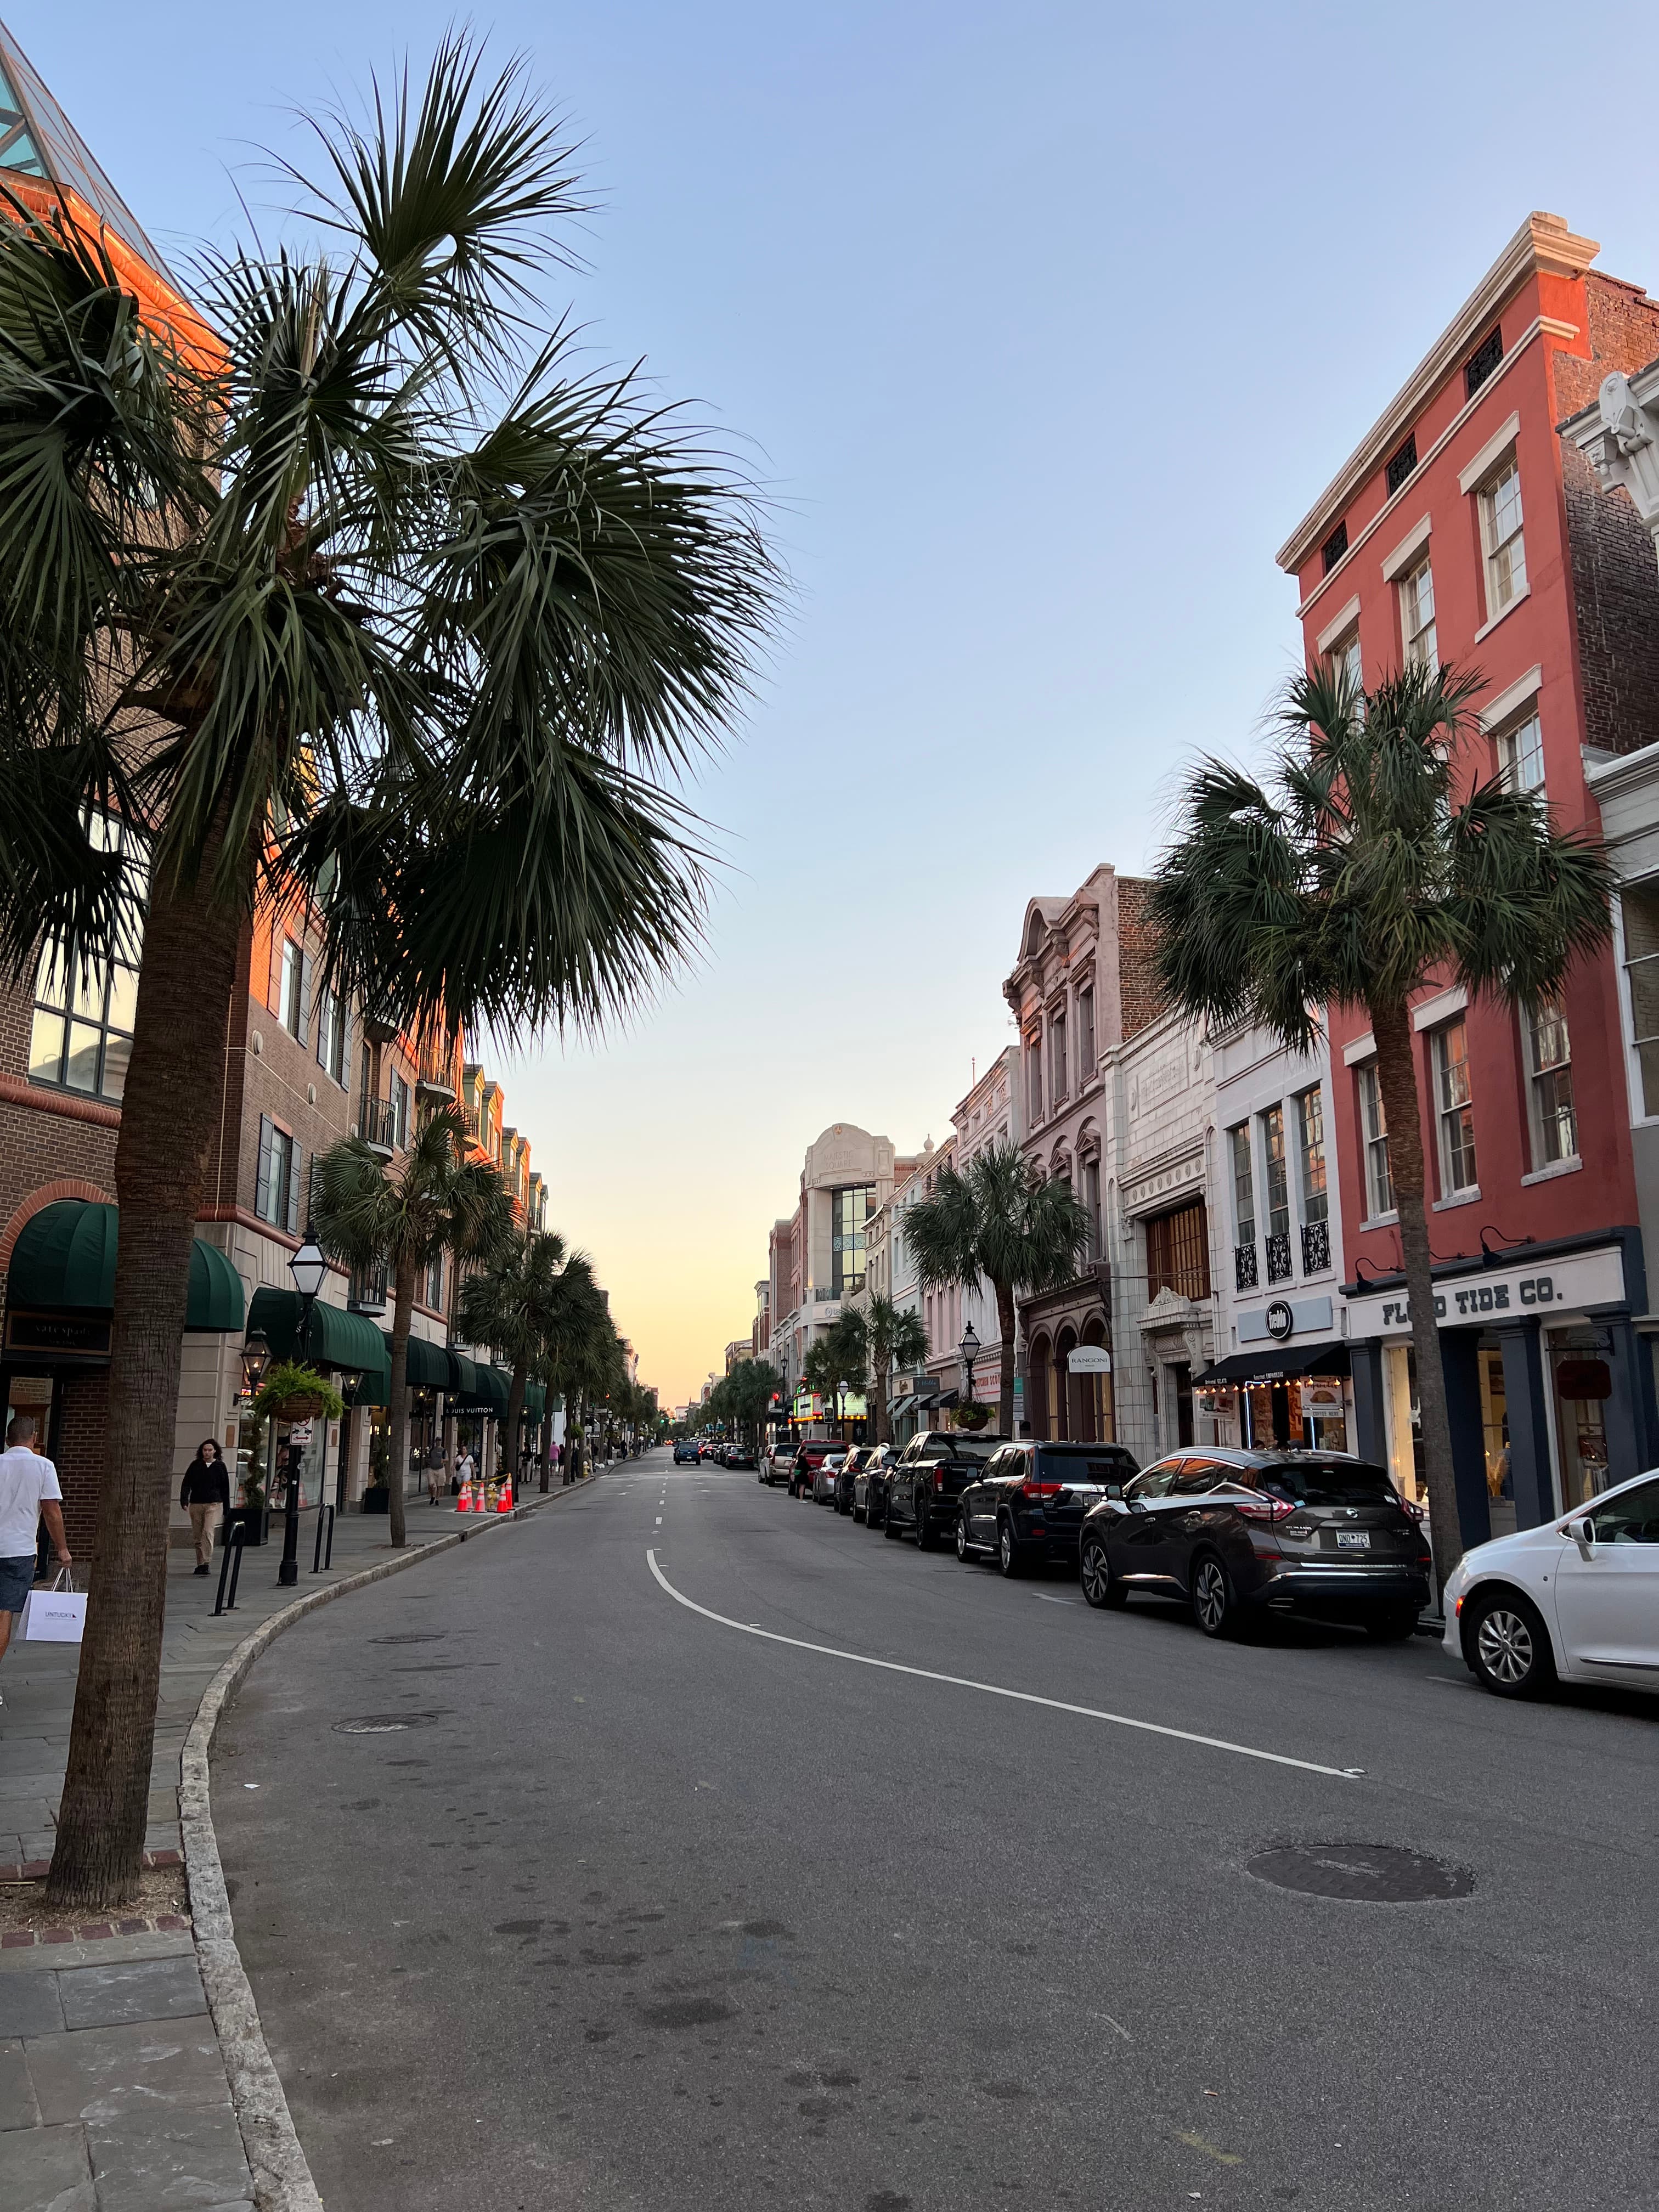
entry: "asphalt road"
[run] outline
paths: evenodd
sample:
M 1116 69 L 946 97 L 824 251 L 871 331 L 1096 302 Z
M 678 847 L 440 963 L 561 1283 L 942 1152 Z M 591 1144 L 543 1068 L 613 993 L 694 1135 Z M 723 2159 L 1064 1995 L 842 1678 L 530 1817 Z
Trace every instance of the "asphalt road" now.
M 1522 1708 L 1486 1698 L 1428 1640 L 1383 1649 L 1344 1632 L 1287 1629 L 1218 1647 L 1156 1602 L 1097 1616 L 1065 1577 L 1013 1582 L 890 1541 L 738 1473 L 673 1468 L 660 1452 L 504 1534 L 392 1578 L 300 1624 L 255 1668 L 219 1738 L 213 1801 L 243 1954 L 303 2142 L 331 2212 L 826 2207 L 846 2212 L 1079 2207 L 1565 2212 L 1659 2203 L 1659 2105 L 1653 2097 L 1659 1702 L 1580 1693 Z M 1343 1901 L 1282 1890 L 1245 1869 L 1273 1845 L 1314 1844 L 1327 1863 L 1364 1844 L 1398 1844 L 1473 1877 L 1468 1895 L 1407 1905 Z M 413 1723 L 386 1733 L 341 1733 L 340 1721 L 386 1715 Z

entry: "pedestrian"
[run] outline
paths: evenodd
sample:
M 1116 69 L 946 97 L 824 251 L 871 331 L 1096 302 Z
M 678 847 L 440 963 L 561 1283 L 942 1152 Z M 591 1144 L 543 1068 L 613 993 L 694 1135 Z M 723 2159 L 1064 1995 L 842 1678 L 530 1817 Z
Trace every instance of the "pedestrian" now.
M 460 1458 L 457 1467 L 456 1494 L 459 1495 L 474 1479 L 477 1470 L 472 1454 L 469 1447 L 463 1447 Z
M 183 1478 L 179 1502 L 189 1514 L 196 1554 L 195 1575 L 204 1577 L 210 1573 L 211 1556 L 220 1523 L 230 1504 L 228 1472 L 214 1438 L 202 1441 Z
M 62 1516 L 62 1493 L 55 1466 L 39 1449 L 36 1417 L 21 1412 L 11 1419 L 6 1431 L 6 1449 L 0 1455 L 0 1658 L 3 1658 L 11 1638 L 13 1616 L 21 1612 L 34 1577 L 37 1524 L 44 1520 L 58 1565 L 66 1569 L 72 1565 Z
M 435 1440 L 429 1448 L 427 1455 L 427 1472 L 429 1504 L 434 1507 L 439 1504 L 445 1462 L 441 1444 Z

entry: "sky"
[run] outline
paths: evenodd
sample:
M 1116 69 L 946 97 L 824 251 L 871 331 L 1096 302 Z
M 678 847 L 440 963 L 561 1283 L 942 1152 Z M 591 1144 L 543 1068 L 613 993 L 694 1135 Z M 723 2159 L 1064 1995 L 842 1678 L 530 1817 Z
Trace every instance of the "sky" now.
M 690 789 L 724 858 L 702 959 L 632 1020 L 595 1042 L 507 1040 L 484 1051 L 550 1188 L 550 1222 L 593 1255 L 646 1380 L 671 1404 L 693 1393 L 750 1323 L 771 1222 L 793 1208 L 805 1148 L 830 1122 L 854 1121 L 908 1149 L 945 1134 L 953 1105 L 1012 1033 L 1000 994 L 1028 897 L 1070 892 L 1100 860 L 1133 872 L 1156 854 L 1183 764 L 1202 748 L 1248 753 L 1297 650 L 1293 591 L 1273 552 L 1531 208 L 1553 210 L 1603 245 L 1598 266 L 1659 292 L 1659 188 L 1639 83 L 1565 31 L 1559 7 L 1428 4 L 1154 8 L 986 0 L 530 6 L 515 0 L 471 17 L 501 57 L 520 50 L 582 152 L 596 210 L 571 240 L 584 259 L 566 290 L 596 362 L 643 360 L 659 389 L 738 447 L 766 489 L 793 596 L 746 711 Z M 228 237 L 269 196 L 258 149 L 291 149 L 294 111 L 352 94 L 406 53 L 422 64 L 454 12 L 419 1 L 291 0 L 282 9 L 11 3 L 6 21 L 164 253 Z

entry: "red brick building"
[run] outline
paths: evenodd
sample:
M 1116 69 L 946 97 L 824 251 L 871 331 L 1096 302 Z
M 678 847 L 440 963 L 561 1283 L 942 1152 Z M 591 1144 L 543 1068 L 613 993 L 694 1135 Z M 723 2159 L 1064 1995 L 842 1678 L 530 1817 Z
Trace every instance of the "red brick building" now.
M 1648 534 L 1626 503 L 1598 497 L 1589 462 L 1556 428 L 1592 399 L 1609 370 L 1634 368 L 1659 352 L 1659 303 L 1593 267 L 1598 248 L 1552 215 L 1529 216 L 1279 551 L 1279 565 L 1297 580 L 1308 656 L 1351 666 L 1365 684 L 1428 656 L 1485 678 L 1464 769 L 1471 782 L 1499 774 L 1547 794 L 1559 824 L 1600 834 L 1599 815 L 1585 780 L 1584 755 L 1631 752 L 1659 739 L 1659 580 Z M 1430 1164 L 1431 1231 L 1464 1536 L 1540 1521 L 1651 1462 L 1659 1449 L 1650 1359 L 1635 1325 L 1649 1310 L 1632 1157 L 1615 961 L 1610 952 L 1574 973 L 1559 1006 L 1531 1019 L 1446 988 L 1425 990 L 1416 1007 L 1419 1098 Z M 1384 1127 L 1362 1016 L 1333 1009 L 1331 1040 L 1346 1311 L 1360 1449 L 1391 1460 L 1398 1480 L 1414 1486 L 1413 1382 Z

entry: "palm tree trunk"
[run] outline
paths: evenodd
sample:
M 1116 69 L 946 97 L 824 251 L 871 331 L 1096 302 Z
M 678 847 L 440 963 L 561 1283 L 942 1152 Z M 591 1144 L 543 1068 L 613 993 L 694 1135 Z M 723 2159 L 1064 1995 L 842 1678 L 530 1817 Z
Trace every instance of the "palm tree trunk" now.
M 391 1419 L 388 1512 L 390 1545 L 393 1548 L 403 1548 L 406 1540 L 405 1486 L 407 1468 L 410 1395 L 408 1385 L 408 1351 L 416 1284 L 416 1267 L 412 1257 L 399 1259 L 396 1266 L 390 1385 Z
M 1014 1393 L 1016 1332 L 1015 1310 L 1012 1286 L 994 1279 L 993 1283 L 998 1314 L 1000 1339 L 1000 1360 L 999 1433 L 1012 1439 L 1014 1432 Z
M 887 1364 L 878 1364 L 875 1369 L 877 1393 L 875 1430 L 875 1442 L 884 1446 L 890 1440 L 887 1407 L 890 1367 Z
M 1443 1589 L 1463 1549 L 1452 1454 L 1444 1376 L 1435 1307 L 1426 1215 L 1424 1145 L 1409 1010 L 1404 1004 L 1371 1007 L 1379 1087 L 1384 1112 L 1415 1362 L 1425 1474 L 1430 1504 L 1431 1536 L 1437 1583 Z
M 505 1421 L 504 1452 L 506 1473 L 516 1489 L 519 1468 L 520 1433 L 526 1394 L 526 1370 L 523 1362 L 516 1362 L 514 1369 Z
M 218 854 L 218 838 L 210 840 L 195 886 L 153 885 L 139 983 L 134 1044 L 114 1166 L 120 1218 L 104 1454 L 85 1638 L 81 1652 L 70 1751 L 46 1896 L 52 1907 L 104 1911 L 131 1899 L 139 1884 L 151 1771 L 165 1607 L 169 1517 L 190 1255 L 218 1115 L 229 1009 L 242 974 L 243 912 L 212 899 L 207 889 Z

